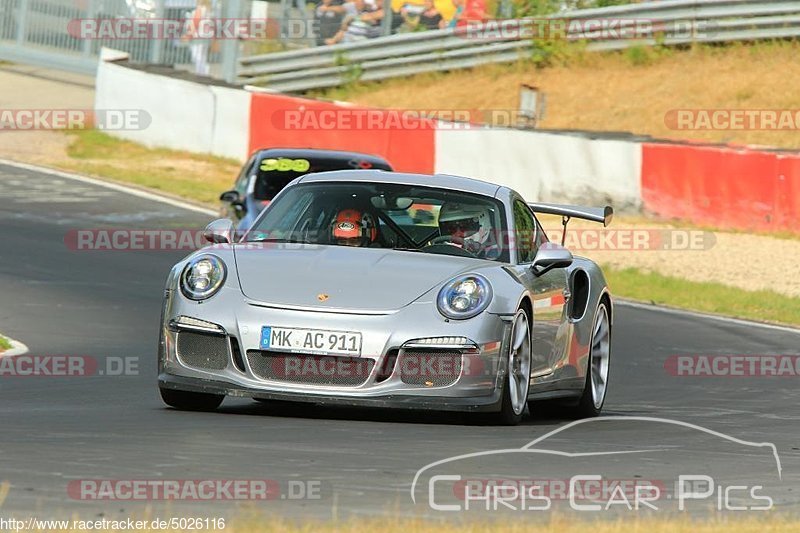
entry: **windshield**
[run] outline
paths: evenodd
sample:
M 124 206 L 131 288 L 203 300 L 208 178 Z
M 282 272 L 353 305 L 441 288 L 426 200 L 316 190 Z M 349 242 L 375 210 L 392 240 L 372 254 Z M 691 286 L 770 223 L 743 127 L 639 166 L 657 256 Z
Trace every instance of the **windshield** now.
M 387 164 L 376 161 L 367 161 L 357 157 L 350 159 L 339 157 L 332 157 L 322 158 L 318 157 L 308 158 L 267 157 L 259 163 L 253 196 L 257 200 L 272 200 L 286 185 L 299 176 L 315 172 L 356 169 L 374 169 L 392 171 L 391 167 Z
M 508 252 L 500 236 L 505 234 L 504 212 L 501 202 L 489 197 L 434 188 L 391 184 L 339 183 L 315 183 L 297 185 L 277 198 L 244 239 L 248 242 L 287 242 L 342 246 L 385 248 L 469 257 L 508 262 Z

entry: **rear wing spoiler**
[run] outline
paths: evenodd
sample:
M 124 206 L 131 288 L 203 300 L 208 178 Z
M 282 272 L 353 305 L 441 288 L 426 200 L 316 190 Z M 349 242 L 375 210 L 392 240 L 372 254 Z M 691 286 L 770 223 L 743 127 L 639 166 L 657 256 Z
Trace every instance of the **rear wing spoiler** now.
M 534 203 L 528 203 L 529 207 L 536 213 L 544 214 L 557 215 L 561 216 L 563 229 L 561 241 L 562 247 L 565 242 L 567 225 L 572 217 L 601 223 L 606 227 L 610 224 L 613 217 L 613 209 L 611 206 L 599 207 L 588 207 L 560 204 Z
M 610 224 L 614 213 L 612 206 L 598 207 L 588 207 L 560 204 L 536 203 L 528 203 L 529 207 L 536 213 L 558 215 L 564 218 L 564 225 L 568 222 L 570 218 L 578 218 L 595 222 L 601 223 L 606 227 Z

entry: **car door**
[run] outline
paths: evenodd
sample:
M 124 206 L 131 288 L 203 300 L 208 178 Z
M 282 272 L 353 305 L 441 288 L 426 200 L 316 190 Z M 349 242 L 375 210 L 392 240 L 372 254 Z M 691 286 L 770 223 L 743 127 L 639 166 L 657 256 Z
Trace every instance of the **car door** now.
M 517 273 L 529 292 L 533 301 L 533 333 L 532 344 L 533 350 L 532 373 L 533 377 L 543 376 L 553 372 L 555 363 L 561 358 L 565 345 L 563 331 L 566 310 L 565 299 L 567 292 L 567 268 L 556 268 L 537 276 L 530 267 L 540 246 L 547 242 L 546 236 L 534 215 L 526 203 L 519 198 L 514 198 L 513 203 L 514 242 L 517 247 Z

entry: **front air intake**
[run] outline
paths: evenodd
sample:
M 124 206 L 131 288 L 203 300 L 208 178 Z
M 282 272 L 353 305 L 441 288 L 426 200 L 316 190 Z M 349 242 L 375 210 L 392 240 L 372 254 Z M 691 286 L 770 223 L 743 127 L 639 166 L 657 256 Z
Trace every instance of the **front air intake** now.
M 247 350 L 247 359 L 252 371 L 257 377 L 267 380 L 303 384 L 333 386 L 358 386 L 364 384 L 369 377 L 375 364 L 373 359 L 365 358 L 296 354 L 254 350 Z
M 185 366 L 208 370 L 221 370 L 226 368 L 228 363 L 228 345 L 227 338 L 222 335 L 212 335 L 188 331 L 179 331 L 177 335 L 177 356 Z
M 462 367 L 462 354 L 460 350 L 441 350 L 421 348 L 412 348 L 401 351 L 396 370 L 399 374 L 402 381 L 407 384 L 434 387 L 448 386 L 456 382 L 460 378 Z

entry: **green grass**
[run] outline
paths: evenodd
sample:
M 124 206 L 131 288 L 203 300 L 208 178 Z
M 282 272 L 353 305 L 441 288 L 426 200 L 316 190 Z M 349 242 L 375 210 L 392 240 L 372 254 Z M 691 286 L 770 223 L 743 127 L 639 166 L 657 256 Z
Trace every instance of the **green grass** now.
M 57 165 L 70 170 L 148 188 L 204 204 L 216 204 L 219 194 L 231 187 L 241 165 L 236 160 L 160 148 L 149 148 L 134 142 L 118 139 L 95 130 L 76 130 L 69 133 L 71 142 L 67 150 L 69 161 Z
M 800 326 L 800 299 L 782 295 L 772 291 L 748 291 L 717 283 L 688 281 L 682 279 L 639 270 L 634 268 L 618 269 L 603 267 L 611 291 L 615 296 L 672 307 L 753 320 L 757 321 Z
M 0 336 L 0 352 L 10 349 L 12 347 L 8 339 L 1 335 Z

